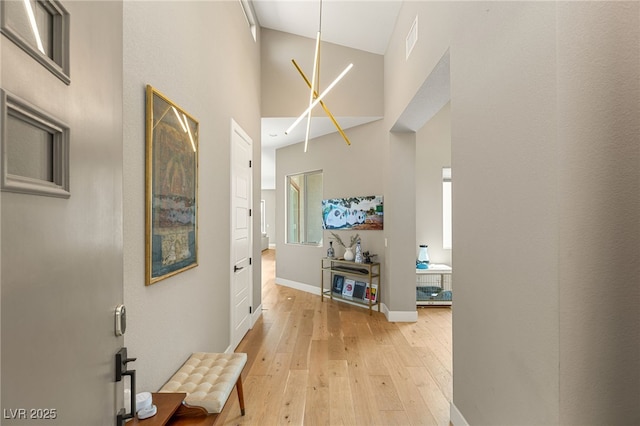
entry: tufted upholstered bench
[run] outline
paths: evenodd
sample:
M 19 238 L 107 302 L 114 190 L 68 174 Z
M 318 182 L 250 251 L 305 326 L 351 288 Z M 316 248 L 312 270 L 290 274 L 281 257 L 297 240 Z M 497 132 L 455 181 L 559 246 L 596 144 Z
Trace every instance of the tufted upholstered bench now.
M 170 393 L 183 392 L 187 394 L 184 400 L 186 406 L 205 408 L 207 414 L 216 414 L 221 412 L 234 386 L 237 388 L 238 397 L 242 416 L 245 412 L 241 375 L 243 369 L 247 361 L 247 353 L 232 353 L 228 354 L 199 352 L 192 355 L 165 385 L 160 389 L 159 393 Z M 189 413 L 187 409 L 184 415 L 198 415 L 193 412 Z

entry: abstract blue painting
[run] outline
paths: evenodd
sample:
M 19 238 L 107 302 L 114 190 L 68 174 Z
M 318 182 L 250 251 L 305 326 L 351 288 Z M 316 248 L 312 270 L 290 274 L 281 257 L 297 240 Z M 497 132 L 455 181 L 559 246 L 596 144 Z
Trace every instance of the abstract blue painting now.
M 383 196 L 362 196 L 360 197 L 343 198 L 322 200 L 323 229 L 342 229 L 365 230 L 383 230 Z

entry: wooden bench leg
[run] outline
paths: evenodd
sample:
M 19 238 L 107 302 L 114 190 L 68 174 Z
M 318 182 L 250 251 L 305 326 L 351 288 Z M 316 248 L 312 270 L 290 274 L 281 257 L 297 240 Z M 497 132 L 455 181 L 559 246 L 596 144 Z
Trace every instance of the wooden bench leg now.
M 245 408 L 243 392 L 242 381 L 242 376 L 240 375 L 236 383 L 237 393 L 238 393 L 239 403 L 241 410 L 241 415 L 244 416 L 245 414 Z

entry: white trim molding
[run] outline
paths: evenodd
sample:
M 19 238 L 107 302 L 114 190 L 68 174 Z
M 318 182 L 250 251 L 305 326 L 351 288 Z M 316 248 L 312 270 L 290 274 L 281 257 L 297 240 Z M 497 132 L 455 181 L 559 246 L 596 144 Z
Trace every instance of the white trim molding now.
M 453 401 L 451 401 L 450 406 L 450 421 L 453 426 L 469 426 L 469 424 L 466 420 L 462 414 L 455 405 Z
M 387 304 L 381 303 L 381 310 L 389 322 L 417 322 L 418 318 L 417 310 L 415 311 L 390 311 L 386 305 Z
M 0 89 L 0 189 L 4 191 L 64 198 L 70 198 L 69 184 L 70 130 L 69 126 L 52 115 L 44 111 L 4 89 Z M 9 153 L 11 144 L 20 144 L 39 143 L 40 139 L 29 140 L 29 133 L 22 139 L 10 134 L 8 130 L 10 119 L 18 121 L 36 131 L 38 135 L 46 134 L 50 145 L 51 153 L 47 160 L 52 168 L 50 180 L 41 179 L 36 176 L 21 176 L 9 172 L 12 159 Z M 18 140 L 9 140 L 10 136 Z
M 317 295 L 320 295 L 320 288 L 315 286 L 286 279 L 277 277 L 275 279 L 275 283 L 298 290 Z
M 276 284 L 284 285 L 284 286 L 316 295 L 320 296 L 320 288 L 310 285 L 294 281 L 276 277 Z M 368 305 L 363 304 L 336 297 L 333 300 L 343 303 L 350 304 L 350 305 L 365 309 L 368 309 Z M 327 296 L 324 297 L 328 298 Z
M 384 303 L 381 303 L 381 311 L 389 322 L 417 322 L 418 318 L 417 310 L 415 311 L 390 311 Z M 316 295 L 320 296 L 320 288 L 311 285 L 277 277 L 275 279 L 276 284 L 282 285 L 288 287 Z M 362 304 L 339 298 L 334 298 L 333 300 L 359 307 L 364 309 L 368 309 L 367 305 Z

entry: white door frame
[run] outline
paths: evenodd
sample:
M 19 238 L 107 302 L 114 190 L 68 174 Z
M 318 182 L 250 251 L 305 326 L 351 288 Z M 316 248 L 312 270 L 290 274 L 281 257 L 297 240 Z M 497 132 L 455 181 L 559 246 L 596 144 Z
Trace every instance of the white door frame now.
M 233 352 L 244 336 L 237 336 L 235 332 L 235 323 L 234 276 L 234 268 L 235 264 L 234 257 L 234 214 L 233 194 L 234 186 L 234 135 L 238 135 L 248 143 L 250 147 L 251 156 L 250 160 L 253 164 L 253 159 L 252 140 L 249 136 L 236 121 L 232 117 L 231 121 L 230 138 L 230 243 L 230 279 L 229 283 L 230 293 L 230 345 L 229 350 Z M 253 169 L 251 169 L 250 174 L 248 194 L 249 202 L 249 207 L 252 212 L 248 221 L 248 233 L 249 257 L 253 258 L 253 221 L 255 209 L 253 205 Z M 248 299 L 249 305 L 253 310 L 253 264 L 248 265 Z M 253 327 L 252 315 L 248 312 L 249 329 Z

